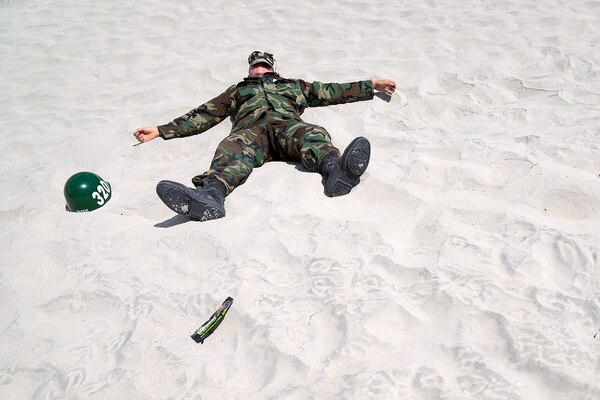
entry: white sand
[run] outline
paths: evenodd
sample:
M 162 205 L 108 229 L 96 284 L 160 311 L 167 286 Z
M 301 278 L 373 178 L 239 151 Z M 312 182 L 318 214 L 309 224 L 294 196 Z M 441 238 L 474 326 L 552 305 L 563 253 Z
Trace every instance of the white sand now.
M 0 399 L 600 399 L 600 308 L 600 1 L 537 0 L 487 1 L 430 0 L 418 2 L 352 0 L 326 3 L 319 1 L 130 1 L 0 1 L 0 123 L 3 133 L 0 164 Z M 216 146 L 230 129 L 229 120 L 201 136 L 134 146 L 133 130 L 139 126 L 165 123 L 216 95 L 246 75 L 246 55 L 257 48 L 273 51 L 283 76 L 339 82 L 370 78 L 396 78 L 409 103 L 404 107 L 395 99 L 308 110 L 304 120 L 326 126 L 342 149 L 357 135 L 367 135 L 373 146 L 372 162 L 361 184 L 348 197 L 326 198 L 318 175 L 298 171 L 292 164 L 272 163 L 260 168 L 226 200 L 227 218 L 205 223 L 189 222 L 168 210 L 155 195 L 155 184 L 163 178 L 185 182 L 207 168 Z M 64 212 L 63 184 L 71 174 L 92 170 L 113 184 L 114 196 L 106 206 L 87 215 Z M 229 295 L 236 299 L 223 324 L 203 345 L 188 337 Z

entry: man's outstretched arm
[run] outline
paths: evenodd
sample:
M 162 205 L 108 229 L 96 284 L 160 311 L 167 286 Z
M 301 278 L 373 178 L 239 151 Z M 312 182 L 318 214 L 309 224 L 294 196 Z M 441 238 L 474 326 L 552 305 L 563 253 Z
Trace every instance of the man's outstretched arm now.
M 368 80 L 349 83 L 324 83 L 315 81 L 311 83 L 299 80 L 300 85 L 309 106 L 314 107 L 348 103 L 360 101 L 371 100 L 374 94 L 374 90 L 383 91 L 388 94 L 394 93 L 396 86 L 395 81 L 387 79 L 381 80 Z
M 136 130 L 133 135 L 142 143 L 156 138 L 160 136 L 164 139 L 189 136 L 201 133 L 216 125 L 231 115 L 232 94 L 236 86 L 232 86 L 225 92 L 175 120 L 168 124 L 155 127 L 143 127 Z

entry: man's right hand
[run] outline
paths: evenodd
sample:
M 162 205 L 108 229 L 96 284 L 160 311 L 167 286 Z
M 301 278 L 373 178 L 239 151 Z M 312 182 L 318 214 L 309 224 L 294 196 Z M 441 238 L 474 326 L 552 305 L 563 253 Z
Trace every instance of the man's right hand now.
M 159 136 L 159 132 L 157 127 L 141 127 L 143 128 L 138 128 L 133 134 L 139 142 L 143 143 L 154 139 L 158 137 Z

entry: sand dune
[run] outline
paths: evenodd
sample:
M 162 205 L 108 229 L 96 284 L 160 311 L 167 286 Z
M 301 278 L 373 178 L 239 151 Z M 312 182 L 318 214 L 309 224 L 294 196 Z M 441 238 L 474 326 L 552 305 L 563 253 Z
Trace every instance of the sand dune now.
M 354 0 L 332 3 L 317 1 L 112 2 L 18 1 L 0 1 L 0 123 L 4 128 L 0 166 L 0 241 L 0 397 L 4 399 L 248 399 L 600 399 L 600 283 L 599 261 L 600 223 L 600 2 L 435 0 L 414 3 Z M 216 145 L 231 129 L 228 121 L 197 137 L 132 146 L 135 127 L 165 123 L 219 94 L 246 74 L 246 55 L 257 48 L 274 52 L 281 75 L 325 82 L 393 77 L 406 98 L 306 110 L 304 120 L 325 126 L 342 149 L 357 135 L 368 136 L 373 148 L 371 163 L 360 185 L 347 197 L 325 198 L 320 178 L 287 163 L 268 163 L 226 199 L 227 218 L 200 224 L 172 214 L 158 199 L 153 188 L 161 178 L 185 182 L 208 167 Z M 72 173 L 92 170 L 111 183 L 114 195 L 104 208 L 85 214 L 67 213 L 62 186 Z M 188 337 L 229 295 L 236 300 L 219 329 L 200 346 Z

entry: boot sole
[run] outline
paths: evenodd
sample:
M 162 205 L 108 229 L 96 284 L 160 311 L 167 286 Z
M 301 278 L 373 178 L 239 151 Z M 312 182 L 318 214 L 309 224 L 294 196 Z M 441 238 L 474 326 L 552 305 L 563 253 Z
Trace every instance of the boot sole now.
M 158 183 L 156 187 L 157 194 L 162 201 L 166 205 L 173 211 L 179 214 L 184 215 L 196 220 L 205 221 L 221 218 L 225 216 L 225 211 L 224 207 L 209 196 L 179 183 L 171 181 L 163 180 Z
M 332 175 L 328 180 L 326 194 L 331 197 L 335 197 L 348 194 L 360 181 L 360 177 L 364 174 L 368 166 L 370 158 L 370 143 L 365 137 L 358 137 L 352 141 L 344 152 L 341 159 L 341 170 Z

